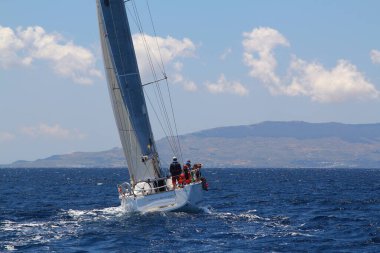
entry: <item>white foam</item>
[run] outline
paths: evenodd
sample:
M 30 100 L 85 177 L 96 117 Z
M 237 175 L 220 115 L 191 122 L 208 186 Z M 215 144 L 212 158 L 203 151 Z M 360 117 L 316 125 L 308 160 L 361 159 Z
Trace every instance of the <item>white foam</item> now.
M 9 251 L 15 251 L 16 250 L 14 246 L 12 245 L 5 245 L 5 249 Z
M 271 221 L 270 220 L 269 218 L 264 218 L 254 214 L 247 213 L 235 214 L 228 212 L 224 212 L 219 213 L 215 213 L 215 215 L 219 218 L 225 219 L 240 220 L 246 220 L 250 222 Z
M 0 234 L 5 233 L 11 233 L 15 235 L 12 240 L 0 242 L 4 246 L 0 250 L 13 251 L 22 246 L 34 244 L 42 244 L 61 239 L 68 236 L 76 236 L 80 230 L 84 222 L 102 220 L 107 220 L 119 217 L 125 214 L 124 210 L 120 207 L 110 207 L 101 209 L 83 210 L 62 210 L 52 219 L 48 221 L 42 221 L 18 222 L 6 220 L 0 222 Z
M 111 219 L 115 217 L 119 217 L 126 213 L 125 212 L 124 209 L 120 206 L 118 207 L 110 207 L 101 209 L 85 210 L 77 210 L 69 209 L 67 212 L 68 215 L 79 221 L 100 220 L 104 219 L 106 220 Z
M 212 214 L 212 210 L 210 206 L 202 206 L 204 207 L 200 207 L 200 211 L 201 209 L 204 213 L 208 214 Z
M 302 236 L 309 237 L 313 237 L 313 235 L 299 232 L 290 232 L 289 234 L 292 236 Z
M 17 235 L 17 240 L 7 241 L 3 243 L 10 243 L 5 246 L 7 250 L 16 250 L 15 246 L 18 247 L 28 245 L 35 243 L 45 243 L 50 241 L 52 237 L 51 235 L 54 233 L 48 225 L 47 223 L 42 223 L 36 222 L 26 223 L 8 222 L 4 224 L 4 227 L 0 228 L 0 234 L 2 230 L 7 232 L 11 231 Z

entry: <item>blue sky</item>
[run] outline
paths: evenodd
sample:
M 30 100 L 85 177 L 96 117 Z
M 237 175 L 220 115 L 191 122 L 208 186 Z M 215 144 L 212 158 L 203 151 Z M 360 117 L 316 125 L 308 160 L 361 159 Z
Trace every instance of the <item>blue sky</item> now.
M 313 122 L 372 123 L 380 121 L 380 35 L 378 31 L 380 2 L 375 0 L 355 1 L 256 1 L 248 0 L 226 1 L 167 1 L 149 0 L 157 34 L 172 91 L 179 134 L 215 127 L 250 124 L 271 120 L 285 121 L 298 120 Z M 31 160 L 57 154 L 79 151 L 98 151 L 120 146 L 104 76 L 96 16 L 95 0 L 36 1 L 0 0 L 0 164 L 22 159 Z M 146 0 L 137 0 L 147 39 L 156 40 L 145 14 Z M 156 138 L 163 136 L 155 116 L 151 119 Z M 141 56 L 140 69 L 146 82 L 152 80 L 146 72 L 146 64 Z M 137 42 L 139 37 L 136 28 L 132 28 Z M 139 56 L 143 50 L 137 49 Z

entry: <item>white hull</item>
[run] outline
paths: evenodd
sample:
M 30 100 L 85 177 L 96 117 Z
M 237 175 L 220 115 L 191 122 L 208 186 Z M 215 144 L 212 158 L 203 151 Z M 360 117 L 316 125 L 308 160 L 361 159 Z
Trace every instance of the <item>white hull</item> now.
M 132 212 L 140 212 L 144 213 L 149 212 L 156 212 L 179 211 L 188 211 L 192 210 L 197 209 L 203 198 L 202 195 L 202 182 L 196 182 L 174 190 L 157 193 L 155 194 L 139 196 L 120 196 L 121 204 L 125 211 Z

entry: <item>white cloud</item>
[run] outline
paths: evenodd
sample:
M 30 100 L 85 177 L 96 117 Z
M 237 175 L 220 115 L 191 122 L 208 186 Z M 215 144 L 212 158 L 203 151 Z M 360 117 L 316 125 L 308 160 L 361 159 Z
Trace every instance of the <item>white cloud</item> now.
M 189 39 L 185 38 L 181 40 L 176 39 L 170 36 L 168 36 L 165 38 L 160 37 L 156 37 L 145 34 L 144 35 L 140 34 L 133 34 L 133 40 L 135 43 L 135 47 L 136 53 L 140 55 L 141 58 L 144 58 L 141 56 L 145 55 L 146 50 L 145 52 L 144 39 L 149 47 L 150 52 L 155 59 L 158 60 L 160 59 L 160 52 L 162 57 L 163 62 L 166 63 L 171 61 L 176 58 L 181 57 L 185 57 L 194 56 L 195 46 L 193 42 Z M 157 47 L 157 43 L 160 49 L 159 51 Z
M 0 26 L 0 67 L 3 68 L 8 68 L 13 65 L 18 64 L 28 65 L 31 61 L 26 58 L 23 58 L 19 56 L 18 56 L 17 52 L 23 48 L 25 46 L 22 40 L 18 38 L 18 37 L 11 28 L 5 27 Z
M 196 84 L 194 84 L 196 83 L 190 80 L 184 80 L 186 81 L 182 82 L 183 86 L 186 91 L 194 92 L 198 90 L 198 88 Z
M 244 39 L 242 43 L 245 51 L 244 54 L 244 63 L 251 68 L 249 74 L 253 77 L 255 77 L 265 83 L 279 83 L 280 81 L 275 73 L 275 69 L 277 65 L 277 62 L 274 56 L 274 48 L 278 46 L 289 46 L 289 44 L 285 37 L 276 30 L 266 27 L 262 27 L 254 29 L 250 32 L 243 33 Z
M 183 68 L 183 63 L 181 62 L 176 62 L 173 64 L 173 68 L 178 72 L 181 72 Z
M 358 71 L 356 66 L 345 60 L 339 60 L 336 66 L 330 70 L 325 69 L 320 63 L 309 63 L 294 57 L 291 63 L 290 69 L 291 73 L 291 83 L 287 86 L 282 86 L 282 90 L 279 90 L 280 93 L 293 96 L 298 95 L 310 96 L 312 100 L 324 103 L 339 102 L 351 99 L 360 99 L 375 98 L 379 97 L 379 93 L 374 86 L 374 85 L 367 81 L 363 74 Z
M 370 55 L 371 59 L 374 64 L 380 64 L 380 51 L 378 50 L 371 50 Z
M 159 77 L 162 73 L 161 62 L 160 54 L 161 55 L 163 64 L 169 72 L 168 75 L 171 81 L 181 85 L 185 90 L 192 91 L 197 91 L 197 86 L 193 81 L 189 80 L 183 76 L 182 72 L 184 64 L 179 60 L 185 58 L 194 57 L 196 48 L 194 44 L 190 39 L 186 38 L 179 40 L 169 36 L 165 38 L 161 37 L 156 37 L 145 34 L 144 35 L 138 34 L 134 34 L 133 37 L 135 49 L 139 64 L 139 68 L 143 78 L 148 80 L 152 79 L 151 74 L 151 65 L 147 55 L 147 50 L 145 45 L 148 45 L 148 49 L 152 60 L 152 63 L 156 71 L 161 73 L 156 73 Z M 159 48 L 158 51 L 157 44 Z
M 176 84 L 180 84 L 185 90 L 190 92 L 194 92 L 198 90 L 198 86 L 192 81 L 185 78 L 181 73 L 177 72 L 178 73 L 174 73 L 171 77 L 172 77 L 172 82 Z
M 0 66 L 4 68 L 14 65 L 30 65 L 36 60 L 41 60 L 46 61 L 51 64 L 51 68 L 59 75 L 70 78 L 75 82 L 81 84 L 91 84 L 94 78 L 101 78 L 101 72 L 95 66 L 96 60 L 94 54 L 89 50 L 83 47 L 75 45 L 72 41 L 66 41 L 63 36 L 57 33 L 47 33 L 41 26 L 33 26 L 35 27 L 19 28 L 15 31 L 10 28 L 0 27 L 0 51 L 1 55 Z
M 225 60 L 229 54 L 230 55 L 232 53 L 232 49 L 231 48 L 227 48 L 220 56 L 221 61 L 222 60 Z
M 58 124 L 52 125 L 50 126 L 44 123 L 42 123 L 37 126 L 22 127 L 21 130 L 22 133 L 28 136 L 37 138 L 38 137 L 48 137 L 59 139 L 81 139 L 85 138 L 85 135 L 78 130 L 76 129 L 66 129 L 62 127 Z
M 206 86 L 209 92 L 216 94 L 219 93 L 229 93 L 236 94 L 242 96 L 246 95 L 249 93 L 247 89 L 239 82 L 235 81 L 229 81 L 225 78 L 224 74 L 221 74 L 217 82 L 215 83 L 209 83 L 211 82 L 206 83 Z
M 288 75 L 282 78 L 278 77 L 274 71 L 277 63 L 272 50 L 278 45 L 289 46 L 289 44 L 284 36 L 276 30 L 269 28 L 258 28 L 249 33 L 244 33 L 244 38 L 243 43 L 245 51 L 243 57 L 244 61 L 250 68 L 250 75 L 262 81 L 272 94 L 294 96 L 308 96 L 314 101 L 325 103 L 341 102 L 354 99 L 371 99 L 380 97 L 380 92 L 365 78 L 364 74 L 359 71 L 356 66 L 345 60 L 338 60 L 337 65 L 330 70 L 326 69 L 322 64 L 314 62 L 307 62 L 294 56 L 291 61 L 289 68 Z M 380 60 L 380 52 L 372 49 L 371 58 L 374 63 Z M 255 52 L 258 56 L 254 57 Z
M 5 142 L 13 140 L 15 137 L 14 135 L 8 132 L 0 132 L 0 142 Z

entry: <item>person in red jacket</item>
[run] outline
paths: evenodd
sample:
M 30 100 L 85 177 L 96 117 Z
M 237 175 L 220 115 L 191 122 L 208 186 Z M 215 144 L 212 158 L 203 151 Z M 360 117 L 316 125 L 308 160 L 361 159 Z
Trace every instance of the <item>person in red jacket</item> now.
M 190 169 L 186 163 L 183 167 L 184 180 L 186 184 L 190 184 L 191 182 L 191 178 Z

